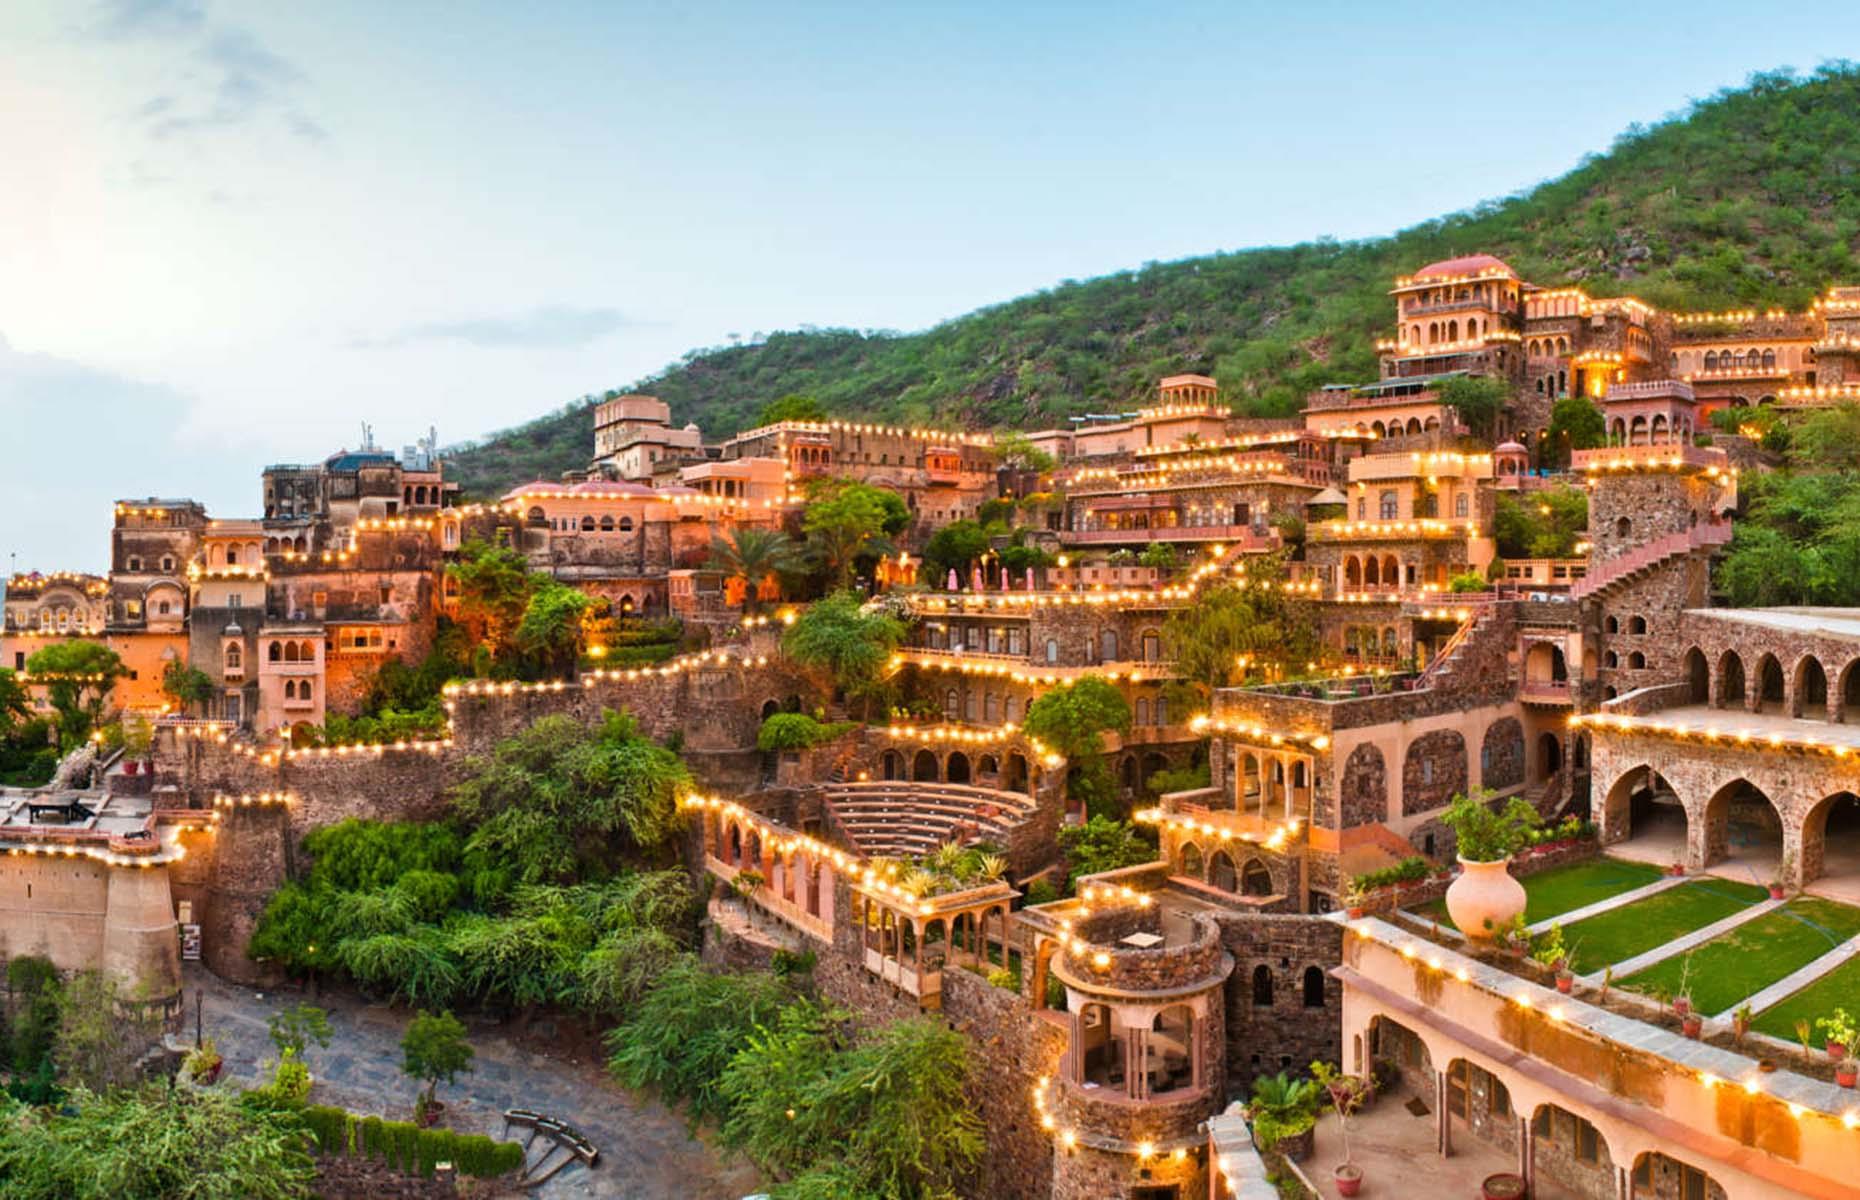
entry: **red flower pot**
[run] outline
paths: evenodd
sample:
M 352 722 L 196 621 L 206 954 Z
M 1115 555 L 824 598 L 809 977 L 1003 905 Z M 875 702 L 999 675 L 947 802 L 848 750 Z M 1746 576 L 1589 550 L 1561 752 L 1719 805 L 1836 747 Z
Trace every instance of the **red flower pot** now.
M 1340 1197 L 1353 1197 L 1359 1194 L 1362 1183 L 1362 1169 L 1346 1163 L 1334 1168 L 1334 1178 Z
M 1672 1003 L 1673 1011 L 1682 1018 L 1688 1015 L 1691 1009 L 1691 1002 L 1689 997 L 1680 996 L 1673 999 Z
M 125 764 L 125 774 L 129 776 L 136 776 L 139 772 L 140 764 L 138 760 L 128 760 Z
M 1848 1062 L 1837 1066 L 1835 1070 L 1835 1078 L 1838 1085 L 1844 1088 L 1853 1089 L 1860 1080 L 1860 1063 Z
M 1779 901 L 1785 898 L 1785 890 L 1780 884 L 1771 884 L 1768 889 L 1769 899 Z
M 1846 1057 L 1847 1047 L 1844 1043 L 1830 1040 L 1826 1044 L 1826 1051 L 1830 1059 L 1838 1062 Z
M 1696 1040 L 1700 1038 L 1702 1030 L 1702 1016 L 1698 1014 L 1689 1014 L 1683 1018 L 1682 1026 L 1684 1037 Z
M 1573 990 L 1574 976 L 1567 973 L 1559 973 L 1556 978 L 1556 988 L 1559 993 L 1566 994 L 1571 994 Z

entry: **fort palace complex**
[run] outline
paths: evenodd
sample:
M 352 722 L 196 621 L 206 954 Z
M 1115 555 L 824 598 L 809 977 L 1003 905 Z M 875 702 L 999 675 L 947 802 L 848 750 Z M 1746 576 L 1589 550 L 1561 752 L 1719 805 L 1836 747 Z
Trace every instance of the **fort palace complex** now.
M 622 395 L 596 406 L 588 468 L 466 503 L 429 437 L 397 454 L 372 445 L 261 472 L 258 516 L 216 518 L 190 499 L 126 498 L 114 506 L 108 574 L 18 574 L 7 585 L 0 665 L 22 672 L 38 647 L 83 638 L 114 648 L 126 667 L 109 704 L 153 723 L 152 772 L 107 757 L 43 790 L 3 794 L 0 954 L 47 953 L 64 969 L 102 965 L 174 992 L 185 925 L 209 968 L 235 981 L 267 980 L 244 946 L 267 896 L 297 870 L 305 832 L 343 818 L 437 816 L 466 759 L 544 714 L 630 709 L 654 737 L 676 734 L 703 790 L 688 798 L 691 867 L 726 881 L 755 870 L 757 923 L 710 930 L 715 960 L 757 964 L 779 948 L 815 950 L 821 991 L 872 1019 L 932 1011 L 976 1040 L 989 1144 L 977 1196 L 1148 1199 L 1274 1195 L 1238 1110 L 1256 1079 L 1329 1059 L 1382 1093 L 1353 1119 L 1368 1195 L 1422 1195 L 1434 1181 L 1374 1165 L 1382 1142 L 1442 1171 L 1519 1175 L 1538 1196 L 1733 1200 L 1859 1196 L 1860 1096 L 1764 1015 L 1842 979 L 1860 1014 L 1860 799 L 1860 613 L 1713 607 L 1713 560 L 1729 543 L 1743 472 L 1763 469 L 1759 447 L 1708 419 L 1721 408 L 1807 408 L 1860 399 L 1860 288 L 1833 288 L 1808 312 L 1681 313 L 1530 284 L 1497 258 L 1474 254 L 1398 278 L 1378 378 L 1317 391 L 1293 420 L 1238 419 L 1204 375 L 1166 377 L 1149 406 L 1016 438 L 1055 465 L 1009 461 L 991 435 L 835 421 L 786 421 L 710 443 L 652 396 Z M 852 479 L 894 491 L 909 515 L 871 590 L 910 624 L 890 666 L 916 717 L 871 720 L 804 752 L 759 753 L 757 729 L 774 711 L 846 707 L 780 651 L 781 624 L 745 615 L 746 586 L 713 567 L 712 539 L 746 527 L 797 528 L 813 479 Z M 552 683 L 457 682 L 447 692 L 447 730 L 429 739 L 330 747 L 298 735 L 356 708 L 383 662 L 420 662 L 458 594 L 446 567 L 473 541 L 505 545 L 629 621 L 679 621 L 688 652 L 651 666 L 588 669 Z M 1596 891 L 1529 924 L 1568 926 L 1576 978 L 1453 927 L 1439 903 L 1457 873 L 1452 798 L 1476 791 L 1497 803 L 1519 796 L 1559 831 L 1513 856 L 1509 872 L 1529 885 L 1586 872 Z M 1020 728 L 1031 702 L 1086 676 L 1112 682 L 1133 716 L 1102 748 L 1121 801 L 1159 838 L 1155 861 L 1081 880 L 1070 897 L 1029 904 L 1040 881 L 1061 882 L 1059 831 L 1084 819 L 1067 760 Z M 1237 679 L 1190 704 L 1170 630 L 1214 589 L 1277 587 L 1311 626 L 1312 670 Z M 1779 973 L 1687 1020 L 1634 978 L 1792 913 L 1834 933 Z M 1041 566 L 1006 567 L 1002 537 L 964 574 L 923 569 L 929 536 L 1003 496 L 1016 501 Z M 1567 486 L 1587 493 L 1587 536 L 1562 558 L 1499 557 L 1497 510 Z M 899 885 L 894 866 L 953 841 L 989 843 L 1008 860 L 1000 880 L 928 896 Z M 1750 900 L 1632 946 L 1637 906 L 1676 910 L 1693 889 Z M 1601 409 L 1603 444 L 1559 453 L 1550 410 L 1571 395 Z M 1483 430 L 1448 402 L 1455 379 L 1501 380 L 1511 399 Z M 183 713 L 161 686 L 171 663 L 205 673 L 211 694 Z M 1206 765 L 1205 786 L 1159 792 L 1151 780 Z M 1302 1170 L 1329 1175 L 1331 1141 Z

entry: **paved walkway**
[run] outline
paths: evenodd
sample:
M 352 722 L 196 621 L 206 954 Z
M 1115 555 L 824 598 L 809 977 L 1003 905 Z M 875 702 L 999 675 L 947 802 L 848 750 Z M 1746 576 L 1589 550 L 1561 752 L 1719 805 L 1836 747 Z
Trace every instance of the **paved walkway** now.
M 1555 925 L 1571 926 L 1580 921 L 1638 901 L 1688 881 L 1686 877 L 1668 876 L 1631 890 L 1533 924 L 1527 927 L 1527 932 L 1533 935 L 1545 932 Z
M 1672 941 L 1613 965 L 1613 979 L 1623 980 L 1644 969 L 1673 956 L 1680 954 L 1736 928 L 1781 906 L 1787 902 L 1766 899 L 1716 922 L 1682 936 Z M 1585 985 L 1598 986 L 1605 972 L 1595 972 L 1581 978 Z
M 1860 953 L 1860 937 L 1842 944 L 1721 1013 L 1715 1019 L 1728 1021 L 1741 1004 L 1748 1003 L 1753 1013 L 1760 1013 L 1806 987 Z
M 522 1106 L 563 1119 L 589 1137 L 602 1152 L 601 1165 L 591 1171 L 578 1167 L 564 1169 L 537 1194 L 549 1200 L 590 1198 L 732 1200 L 760 1190 L 758 1174 L 745 1161 L 690 1136 L 684 1117 L 608 1081 L 601 1064 L 549 1059 L 510 1042 L 494 1023 L 466 1021 L 476 1055 L 474 1071 L 439 1093 L 447 1105 L 445 1123 L 454 1129 L 500 1135 L 503 1110 Z M 329 1012 L 334 1035 L 328 1049 L 312 1048 L 307 1057 L 316 1081 L 310 1101 L 342 1106 L 359 1113 L 409 1119 L 417 1086 L 401 1074 L 399 1041 L 412 1014 L 404 1008 L 366 1003 L 348 994 L 326 994 L 314 1002 Z M 186 1035 L 191 1042 L 196 991 L 204 992 L 204 1032 L 217 1040 L 231 1078 L 247 1085 L 257 1080 L 259 1062 L 276 1057 L 265 1026 L 270 1015 L 305 999 L 301 992 L 261 993 L 227 984 L 190 963 L 186 975 Z

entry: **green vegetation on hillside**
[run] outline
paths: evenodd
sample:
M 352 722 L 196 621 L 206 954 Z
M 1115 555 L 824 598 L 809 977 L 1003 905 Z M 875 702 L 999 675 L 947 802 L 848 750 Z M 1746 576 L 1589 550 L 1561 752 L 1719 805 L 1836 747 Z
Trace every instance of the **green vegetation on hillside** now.
M 1718 93 L 1665 123 L 1630 127 L 1610 149 L 1555 180 L 1383 238 L 1246 250 L 1162 263 L 1061 285 L 912 334 L 838 329 L 778 333 L 757 344 L 697 350 L 635 387 L 668 401 L 677 423 L 694 420 L 712 437 L 755 423 L 764 405 L 795 392 L 815 398 L 831 413 L 904 423 L 1037 427 L 1083 411 L 1122 407 L 1150 395 L 1159 377 L 1187 370 L 1213 374 L 1239 411 L 1289 416 L 1313 386 L 1375 376 L 1374 338 L 1390 330 L 1389 280 L 1437 259 L 1479 251 L 1500 255 L 1534 283 L 1580 285 L 1601 296 L 1628 294 L 1674 308 L 1803 306 L 1830 282 L 1859 279 L 1854 244 L 1860 223 L 1860 69 L 1843 61 L 1801 78 L 1784 71 L 1754 76 L 1746 88 Z M 471 493 L 487 496 L 519 481 L 585 464 L 592 441 L 588 398 L 453 456 L 452 465 Z

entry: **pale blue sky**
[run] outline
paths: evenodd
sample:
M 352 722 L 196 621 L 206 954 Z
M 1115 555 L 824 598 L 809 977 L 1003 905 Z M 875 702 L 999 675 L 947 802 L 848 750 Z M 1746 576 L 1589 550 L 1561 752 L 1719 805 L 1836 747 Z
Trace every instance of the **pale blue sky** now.
M 912 329 L 1059 281 L 1186 255 L 1317 237 L 1374 235 L 1560 174 L 1634 121 L 1652 121 L 1755 70 L 1816 64 L 1855 47 L 1860 11 L 1850 3 L 1792 3 L 1786 21 L 1760 19 L 1746 4 L 1572 4 L 1496 16 L 1468 4 L 550 4 L 9 0 L 0 13 L 0 400 L 9 451 L 0 470 L 0 553 L 16 552 L 20 568 L 101 568 L 113 497 L 193 494 L 224 516 L 252 514 L 264 462 L 313 460 L 355 441 L 363 418 L 395 447 L 436 423 L 445 442 L 476 436 L 652 372 L 692 347 L 804 324 Z

